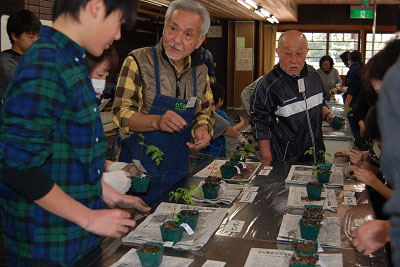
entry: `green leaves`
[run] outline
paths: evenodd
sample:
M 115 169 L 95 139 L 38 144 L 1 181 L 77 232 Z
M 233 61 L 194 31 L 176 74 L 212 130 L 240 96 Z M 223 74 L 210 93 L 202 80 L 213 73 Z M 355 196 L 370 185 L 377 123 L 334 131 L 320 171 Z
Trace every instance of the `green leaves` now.
M 163 160 L 164 153 L 156 146 L 154 145 L 148 145 L 144 143 L 145 138 L 143 134 L 139 133 L 136 134 L 142 139 L 139 143 L 142 147 L 147 147 L 146 154 L 147 156 L 151 155 L 152 160 L 154 161 L 157 166 L 159 166 Z
M 169 194 L 169 200 L 170 202 L 173 201 L 176 203 L 181 199 L 184 201 L 187 206 L 192 206 L 194 205 L 194 201 L 192 196 L 195 194 L 198 194 L 203 195 L 203 192 L 201 187 L 197 187 L 196 185 L 192 185 L 191 187 L 190 185 L 190 189 L 182 188 L 178 188 L 174 191 L 171 191 Z

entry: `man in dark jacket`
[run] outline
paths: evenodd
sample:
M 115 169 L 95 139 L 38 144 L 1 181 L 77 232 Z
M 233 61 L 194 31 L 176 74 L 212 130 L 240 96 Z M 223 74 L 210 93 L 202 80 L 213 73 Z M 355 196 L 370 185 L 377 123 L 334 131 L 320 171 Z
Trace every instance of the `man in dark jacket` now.
M 325 150 L 323 142 L 321 125 L 323 119 L 331 123 L 333 115 L 325 104 L 323 95 L 324 89 L 321 79 L 315 69 L 304 63 L 309 50 L 306 37 L 300 32 L 291 30 L 284 33 L 279 39 L 277 51 L 279 58 L 279 63 L 267 74 L 260 80 L 251 98 L 251 108 L 253 124 L 253 132 L 259 144 L 263 165 L 270 165 L 274 161 L 299 162 L 316 161 L 316 155 L 309 157 L 304 156 L 304 152 L 311 147 L 316 151 Z
M 362 54 L 358 51 L 352 51 L 348 56 L 349 60 L 348 61 L 349 66 L 349 70 L 346 76 L 347 85 L 348 87 L 345 98 L 344 109 L 351 108 L 348 119 L 350 126 L 352 132 L 355 139 L 355 144 L 359 149 L 364 149 L 364 143 L 361 137 L 360 132 L 360 128 L 356 119 L 353 115 L 357 105 L 357 100 L 362 88 L 362 83 L 361 78 L 362 72 L 364 65 L 362 62 Z

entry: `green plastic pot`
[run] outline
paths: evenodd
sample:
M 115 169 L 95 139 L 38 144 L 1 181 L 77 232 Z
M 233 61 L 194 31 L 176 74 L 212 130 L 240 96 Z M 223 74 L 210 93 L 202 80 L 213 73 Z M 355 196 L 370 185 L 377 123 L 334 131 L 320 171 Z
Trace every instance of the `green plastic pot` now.
M 329 183 L 331 173 L 329 172 L 320 172 L 318 173 L 317 174 L 317 178 L 319 183 Z
M 332 164 L 326 163 L 321 163 L 318 167 L 319 170 L 331 170 L 332 166 Z
M 318 250 L 318 242 L 306 241 L 297 241 L 297 243 L 304 243 L 313 242 L 311 243 L 315 246 L 315 250 L 311 250 L 297 249 L 296 246 L 297 245 L 295 242 L 295 253 L 300 254 L 309 254 L 314 255 L 312 254 L 317 254 Z
M 146 176 L 144 177 L 131 177 L 132 182 L 131 191 L 135 193 L 143 193 L 147 192 L 149 185 L 150 181 L 150 177 Z
M 345 119 L 340 117 L 335 116 L 335 117 L 332 118 L 332 123 L 331 125 L 333 129 L 338 130 L 342 128 L 345 122 Z
M 228 165 L 230 164 L 225 164 L 220 167 L 221 173 L 223 179 L 230 179 L 235 175 L 237 174 L 237 169 L 233 166 Z
M 178 214 L 178 222 L 179 224 L 184 223 L 186 223 L 192 228 L 193 232 L 196 228 L 200 212 L 197 210 L 181 210 Z M 193 216 L 184 216 L 180 214 L 184 211 L 186 211 L 191 213 L 195 215 Z
M 245 164 L 245 162 L 240 160 L 229 160 L 226 164 L 230 166 L 237 166 L 241 169 L 243 169 L 244 168 L 243 163 Z
M 204 194 L 204 198 L 209 199 L 214 199 L 218 198 L 219 190 L 219 185 L 209 184 L 204 184 L 203 183 L 202 188 Z
M 140 259 L 141 263 L 143 267 L 157 267 L 161 264 L 164 250 L 164 248 L 162 243 L 152 242 L 148 242 L 146 243 L 141 245 L 136 251 Z M 160 250 L 156 253 L 146 253 L 142 251 L 145 245 L 147 245 L 160 246 Z
M 322 191 L 322 187 L 314 187 L 311 185 L 317 184 L 319 183 L 308 183 L 306 186 L 307 194 L 309 199 L 314 200 L 320 200 L 321 193 Z
M 316 241 L 320 230 L 320 227 L 322 226 L 306 225 L 302 225 L 303 222 L 310 221 L 316 221 L 314 220 L 300 219 L 300 230 L 302 239 L 311 240 Z
M 167 221 L 166 223 L 174 224 L 178 226 L 179 228 L 176 230 L 170 229 L 165 227 L 163 223 L 160 227 L 160 228 L 162 236 L 162 240 L 165 242 L 166 241 L 171 241 L 175 243 L 180 241 L 182 239 L 183 229 L 179 224 L 174 221 Z

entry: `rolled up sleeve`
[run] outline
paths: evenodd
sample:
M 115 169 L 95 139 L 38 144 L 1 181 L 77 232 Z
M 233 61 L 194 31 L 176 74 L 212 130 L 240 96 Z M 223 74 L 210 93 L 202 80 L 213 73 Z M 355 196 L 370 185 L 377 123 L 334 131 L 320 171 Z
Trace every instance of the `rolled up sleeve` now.
M 200 103 L 198 104 L 196 109 L 194 122 L 192 131 L 192 135 L 194 138 L 194 130 L 195 130 L 201 125 L 207 125 L 209 134 L 213 136 L 214 132 L 213 125 L 214 127 L 215 119 L 215 108 L 213 99 L 213 95 L 211 90 L 209 81 L 209 77 L 207 75 L 207 83 L 202 96 L 200 100 Z
M 136 112 L 140 112 L 143 105 L 142 83 L 137 63 L 132 56 L 128 56 L 125 60 L 122 67 L 117 84 L 115 96 L 114 101 L 112 108 L 113 118 L 114 123 L 126 134 L 131 134 L 134 132 L 129 129 L 130 119 Z

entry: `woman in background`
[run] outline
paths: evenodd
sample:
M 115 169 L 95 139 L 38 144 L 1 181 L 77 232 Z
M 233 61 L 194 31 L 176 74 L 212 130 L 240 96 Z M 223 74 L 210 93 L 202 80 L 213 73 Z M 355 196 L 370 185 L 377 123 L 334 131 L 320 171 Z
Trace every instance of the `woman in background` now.
M 340 86 L 342 85 L 342 81 L 337 70 L 338 69 L 333 68 L 333 64 L 334 66 L 333 59 L 328 55 L 326 55 L 320 58 L 319 64 L 320 68 L 317 71 L 323 83 L 324 89 L 326 94 L 325 95 L 325 99 L 329 99 L 329 91 L 335 87 L 336 85 Z
M 106 86 L 106 80 L 109 75 L 117 70 L 119 61 L 118 55 L 114 47 L 110 46 L 100 57 L 95 57 L 87 53 L 87 60 L 89 75 L 94 89 L 96 94 L 96 100 L 98 105 L 100 105 L 103 93 Z

